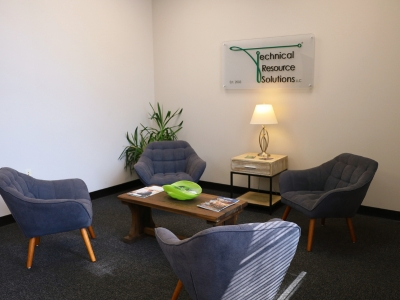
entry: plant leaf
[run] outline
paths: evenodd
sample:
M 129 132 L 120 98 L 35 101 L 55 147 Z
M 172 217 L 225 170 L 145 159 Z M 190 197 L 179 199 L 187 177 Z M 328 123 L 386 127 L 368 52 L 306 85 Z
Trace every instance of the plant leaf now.
M 126 138 L 129 144 L 124 149 L 120 155 L 119 159 L 125 158 L 124 170 L 129 169 L 132 174 L 134 169 L 134 165 L 139 159 L 148 144 L 154 141 L 173 140 L 177 140 L 177 134 L 182 128 L 183 120 L 177 125 L 167 127 L 168 123 L 174 118 L 179 116 L 182 112 L 183 108 L 177 110 L 173 113 L 168 110 L 164 118 L 163 107 L 157 102 L 156 110 L 150 103 L 152 111 L 149 115 L 149 119 L 155 121 L 157 127 L 144 126 L 143 124 L 140 124 L 140 131 L 138 125 L 133 134 L 126 133 Z

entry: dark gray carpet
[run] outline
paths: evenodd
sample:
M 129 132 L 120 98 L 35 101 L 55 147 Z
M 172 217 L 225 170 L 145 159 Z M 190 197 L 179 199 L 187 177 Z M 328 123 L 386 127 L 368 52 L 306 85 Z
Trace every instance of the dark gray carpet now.
M 122 237 L 127 234 L 130 226 L 130 213 L 128 207 L 118 201 L 115 195 L 93 200 L 94 218 L 93 225 L 97 238 L 91 242 L 98 262 L 91 263 L 79 231 L 43 237 L 40 246 L 36 248 L 32 269 L 27 270 L 25 266 L 28 242 L 16 224 L 0 227 L 0 264 L 0 299 L 170 299 L 177 280 L 154 237 L 147 237 L 134 244 L 126 244 L 121 241 Z M 360 215 L 356 216 L 353 220 L 358 243 L 351 243 L 345 220 L 337 219 L 326 219 L 326 226 L 316 226 L 313 249 L 311 253 L 306 252 L 308 220 L 302 215 L 293 210 L 287 219 L 300 225 L 302 232 L 298 249 L 284 282 L 282 289 L 286 288 L 302 271 L 307 273 L 291 299 L 400 299 L 400 222 Z M 157 225 L 168 228 L 177 234 L 189 236 L 209 226 L 203 221 L 154 210 L 153 215 Z M 250 206 L 239 217 L 238 223 L 264 222 L 274 217 L 281 217 L 284 207 L 277 208 L 271 217 L 265 208 Z M 182 291 L 179 300 L 189 299 L 186 292 Z M 228 196 L 216 191 L 204 191 Z

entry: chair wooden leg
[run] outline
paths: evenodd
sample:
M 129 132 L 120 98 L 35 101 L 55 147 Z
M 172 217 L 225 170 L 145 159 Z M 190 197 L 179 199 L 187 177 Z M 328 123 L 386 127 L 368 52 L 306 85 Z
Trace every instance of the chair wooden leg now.
M 309 226 L 308 237 L 307 250 L 309 253 L 312 249 L 313 237 L 314 232 L 315 224 L 316 219 L 310 219 Z
M 352 222 L 351 218 L 346 218 L 348 228 L 349 228 L 351 239 L 354 244 L 356 242 L 356 238 Z
M 28 253 L 26 266 L 29 270 L 31 268 L 33 260 L 34 253 L 36 242 L 37 237 L 34 237 L 29 240 L 28 251 Z
M 88 252 L 91 260 L 93 262 L 97 261 L 96 260 L 91 244 L 89 239 L 88 234 L 85 228 L 81 228 L 80 231 L 86 246 Z
M 39 246 L 40 242 L 40 237 L 36 237 L 35 240 L 35 246 Z
M 178 297 L 183 286 L 183 282 L 182 284 L 181 280 L 178 280 L 178 282 L 174 291 L 172 298 L 172 300 L 174 300 L 178 299 Z
M 325 218 L 321 218 L 321 225 L 323 225 L 324 227 L 325 223 Z
M 282 220 L 286 220 L 290 211 L 291 211 L 291 207 L 289 206 L 287 206 L 282 217 Z
M 93 239 L 96 238 L 94 231 L 92 227 L 93 226 L 90 226 L 86 229 L 88 229 L 90 237 Z

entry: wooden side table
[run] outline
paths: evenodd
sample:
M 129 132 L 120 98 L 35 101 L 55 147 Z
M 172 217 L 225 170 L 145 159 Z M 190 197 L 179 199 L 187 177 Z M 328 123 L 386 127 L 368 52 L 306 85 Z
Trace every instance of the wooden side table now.
M 272 179 L 288 168 L 288 156 L 271 154 L 270 158 L 264 158 L 257 155 L 257 153 L 246 153 L 232 158 L 231 163 L 230 181 L 231 189 L 231 199 L 233 196 L 233 175 L 235 174 L 248 176 L 248 189 L 251 190 L 250 181 L 251 176 L 270 178 L 269 179 L 270 188 L 269 193 L 269 200 L 268 202 L 264 194 L 250 191 L 237 198 L 243 200 L 251 204 L 266 206 L 269 206 L 269 213 L 272 214 L 272 206 L 278 202 L 282 198 L 278 195 L 273 195 L 272 188 Z

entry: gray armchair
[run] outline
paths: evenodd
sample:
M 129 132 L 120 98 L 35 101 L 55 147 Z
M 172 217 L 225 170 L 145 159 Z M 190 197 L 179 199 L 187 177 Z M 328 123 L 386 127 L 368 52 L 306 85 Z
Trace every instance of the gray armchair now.
M 287 206 L 282 219 L 286 220 L 291 208 L 298 210 L 310 218 L 308 237 L 307 250 L 311 252 L 316 218 L 321 218 L 321 223 L 325 225 L 325 218 L 344 218 L 346 219 L 352 241 L 356 241 L 355 235 L 351 218 L 355 215 L 365 196 L 376 171 L 378 167 L 378 163 L 372 159 L 348 153 L 344 153 L 317 167 L 305 170 L 291 170 L 283 172 L 280 176 L 279 182 L 282 203 L 286 204 Z
M 172 299 L 176 300 L 183 285 L 192 299 L 225 299 L 229 300 L 242 299 L 273 299 L 277 293 L 283 279 L 292 260 L 296 250 L 300 234 L 300 227 L 293 223 L 275 219 L 265 223 L 259 223 L 213 227 L 202 231 L 190 238 L 181 241 L 171 232 L 164 228 L 156 228 L 155 231 L 157 240 L 179 280 Z
M 25 236 L 29 238 L 28 255 L 26 266 L 30 269 L 32 264 L 35 246 L 39 246 L 40 237 L 47 235 L 79 229 L 83 238 L 92 262 L 96 261 L 86 229 L 87 227 L 91 237 L 95 238 L 94 232 L 91 226 L 92 220 L 92 205 L 89 193 L 85 183 L 79 179 L 72 179 L 48 181 L 46 180 L 39 180 L 25 174 L 20 173 L 10 168 L 0 168 L 0 193 L 5 202 Z
M 134 166 L 134 168 L 139 178 L 145 186 L 156 185 L 160 186 L 173 183 L 177 181 L 184 180 L 198 182 L 206 167 L 206 162 L 201 159 L 186 141 L 161 141 L 149 143 L 138 161 Z

